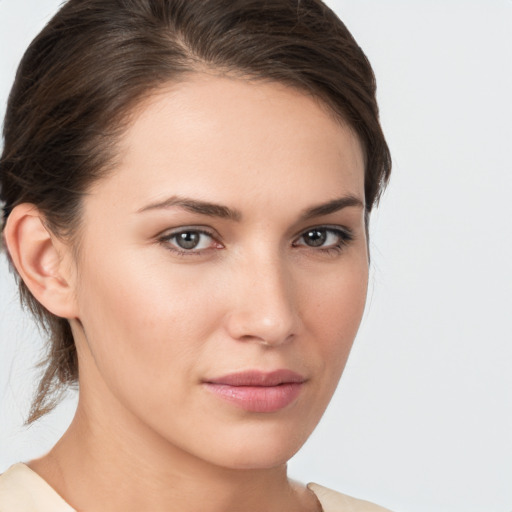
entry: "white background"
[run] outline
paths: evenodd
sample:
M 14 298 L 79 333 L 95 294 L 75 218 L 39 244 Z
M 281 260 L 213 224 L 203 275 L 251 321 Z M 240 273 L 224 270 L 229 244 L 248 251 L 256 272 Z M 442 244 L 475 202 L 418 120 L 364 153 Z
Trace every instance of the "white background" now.
M 290 474 L 302 481 L 313 481 L 382 504 L 398 512 L 512 512 L 512 337 L 510 333 L 512 278 L 511 206 L 512 176 L 512 0 L 330 0 L 330 4 L 348 26 L 372 62 L 378 79 L 382 121 L 394 158 L 392 183 L 372 221 L 372 281 L 365 319 L 337 394 L 315 434 L 290 464 Z M 50 416 L 28 430 L 22 427 L 35 381 L 32 367 L 40 347 L 39 337 L 19 309 L 13 280 L 2 256 L 0 270 L 0 472 L 16 461 L 31 459 L 50 448 L 71 418 L 74 402 L 72 397 Z M 57 0 L 0 0 L 0 106 L 2 113 L 15 68 L 26 46 L 59 4 Z

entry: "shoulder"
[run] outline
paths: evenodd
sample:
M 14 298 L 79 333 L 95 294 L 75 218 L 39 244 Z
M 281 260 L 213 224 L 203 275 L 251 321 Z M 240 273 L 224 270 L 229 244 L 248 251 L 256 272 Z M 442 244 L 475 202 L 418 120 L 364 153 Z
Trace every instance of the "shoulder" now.
M 307 487 L 316 495 L 322 506 L 323 512 L 390 512 L 389 510 L 370 502 L 354 498 L 349 496 L 335 491 L 314 483 L 310 483 Z
M 4 473 L 0 477 L 0 512 L 75 512 L 68 504 L 66 504 L 63 500 L 41 477 L 24 464 L 20 463 L 12 466 Z

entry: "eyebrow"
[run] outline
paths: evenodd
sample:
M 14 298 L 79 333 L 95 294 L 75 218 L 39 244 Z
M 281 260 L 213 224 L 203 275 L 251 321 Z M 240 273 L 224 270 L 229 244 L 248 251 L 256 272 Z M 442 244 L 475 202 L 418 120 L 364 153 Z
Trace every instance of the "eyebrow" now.
M 157 203 L 153 203 L 138 210 L 138 213 L 158 209 L 165 209 L 177 206 L 193 213 L 232 220 L 236 221 L 240 221 L 242 217 L 241 212 L 222 205 L 212 203 L 200 200 L 175 196 L 169 198 Z
M 308 220 L 317 217 L 328 215 L 336 212 L 348 207 L 353 207 L 364 208 L 364 204 L 362 200 L 352 194 L 334 199 L 326 203 L 311 207 L 307 209 L 302 213 L 301 220 Z
M 150 204 L 138 210 L 137 213 L 140 213 L 157 209 L 165 209 L 173 207 L 179 207 L 190 212 L 208 216 L 221 218 L 235 221 L 239 221 L 243 218 L 240 211 L 226 206 L 205 201 L 177 196 L 173 196 L 162 201 Z M 358 198 L 352 195 L 348 195 L 330 201 L 325 203 L 308 208 L 302 212 L 300 218 L 302 221 L 334 213 L 348 207 L 353 207 L 364 208 L 364 203 Z

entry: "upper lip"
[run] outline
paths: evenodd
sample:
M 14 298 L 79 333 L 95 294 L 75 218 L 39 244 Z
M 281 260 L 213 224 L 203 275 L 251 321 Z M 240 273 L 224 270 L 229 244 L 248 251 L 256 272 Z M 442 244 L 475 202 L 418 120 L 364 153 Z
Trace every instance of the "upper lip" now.
M 301 375 L 293 371 L 286 369 L 279 369 L 269 372 L 254 370 L 244 371 L 225 375 L 217 378 L 209 379 L 205 382 L 213 384 L 232 386 L 254 386 L 269 387 L 289 383 L 303 383 L 306 379 Z

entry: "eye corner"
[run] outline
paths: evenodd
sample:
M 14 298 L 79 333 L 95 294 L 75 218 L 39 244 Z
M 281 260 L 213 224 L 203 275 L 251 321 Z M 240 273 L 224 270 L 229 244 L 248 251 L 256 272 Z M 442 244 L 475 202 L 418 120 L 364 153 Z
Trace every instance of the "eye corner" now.
M 320 252 L 341 252 L 348 244 L 354 240 L 355 236 L 353 232 L 349 228 L 341 226 L 323 225 L 309 227 L 301 231 L 292 243 L 292 247 L 297 248 L 303 247 L 309 250 Z M 308 236 L 312 236 L 311 243 L 306 242 Z
M 203 255 L 213 250 L 223 249 L 224 245 L 219 241 L 219 237 L 211 231 L 201 227 L 189 226 L 184 226 L 174 229 L 165 231 L 157 237 L 157 241 L 167 250 L 179 256 L 198 256 Z

